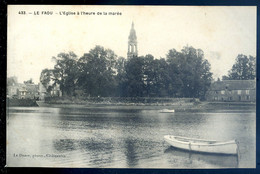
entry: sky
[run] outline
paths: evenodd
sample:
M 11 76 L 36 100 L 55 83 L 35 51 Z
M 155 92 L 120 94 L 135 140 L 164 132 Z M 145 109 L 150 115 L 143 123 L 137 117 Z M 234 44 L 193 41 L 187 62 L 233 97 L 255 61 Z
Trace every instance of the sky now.
M 151 54 L 156 58 L 165 58 L 169 50 L 175 48 L 178 52 L 185 46 L 191 46 L 197 49 L 201 49 L 205 52 L 205 57 L 211 65 L 211 70 L 215 79 L 220 78 L 228 73 L 234 63 L 238 54 L 242 54 L 256 56 L 256 7 L 252 6 L 141 6 L 40 6 L 8 5 L 8 12 L 7 59 L 7 77 L 16 76 L 20 83 L 31 78 L 38 84 L 41 71 L 46 68 L 53 68 L 55 63 L 52 58 L 62 52 L 68 52 L 73 51 L 79 58 L 97 45 L 113 50 L 117 56 L 127 57 L 127 44 L 132 22 L 134 22 L 138 44 L 138 56 Z M 82 12 L 95 12 L 95 15 L 82 15 Z M 120 12 L 122 15 L 109 15 L 109 12 Z M 63 12 L 71 13 L 63 16 Z M 108 13 L 105 16 L 103 12 Z M 47 11 L 52 12 L 52 15 Z

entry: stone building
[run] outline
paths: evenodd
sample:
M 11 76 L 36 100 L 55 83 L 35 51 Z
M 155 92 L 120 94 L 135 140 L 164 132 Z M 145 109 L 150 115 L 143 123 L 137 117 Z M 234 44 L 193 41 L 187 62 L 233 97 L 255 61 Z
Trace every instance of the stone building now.
M 256 81 L 254 80 L 224 80 L 222 81 L 216 81 L 212 83 L 210 88 L 207 93 L 206 96 L 207 101 L 220 101 L 239 102 L 255 102 L 256 100 Z
M 17 91 L 20 87 L 17 81 L 17 77 L 13 76 L 12 77 L 8 77 L 7 80 L 7 98 L 10 98 L 14 96 L 17 97 Z
M 39 97 L 39 86 L 36 84 L 24 84 L 18 83 L 11 86 L 7 86 L 7 98 L 11 98 L 26 99 L 38 99 Z
M 29 98 L 27 95 L 28 91 L 27 91 L 26 87 L 22 87 L 22 88 L 17 89 L 17 95 L 18 99 L 25 99 Z
M 136 32 L 134 28 L 134 24 L 132 21 L 132 27 L 130 31 L 130 33 L 128 39 L 128 49 L 127 58 L 129 59 L 135 56 L 138 56 L 137 43 L 137 39 Z
M 48 92 L 47 90 L 42 83 L 39 83 L 39 98 L 40 100 L 44 100 L 46 96 L 47 97 L 61 97 L 62 95 L 62 93 L 60 89 L 59 85 L 48 84 L 48 86 L 51 86 L 52 85 L 51 89 Z
M 27 90 L 26 94 L 26 98 L 34 99 L 38 99 L 39 97 L 39 85 L 37 84 L 26 84 L 25 86 L 26 92 Z
M 18 83 L 16 77 L 8 77 L 7 80 L 7 98 L 27 99 L 38 99 L 39 95 L 39 88 L 38 84 L 30 83 Z

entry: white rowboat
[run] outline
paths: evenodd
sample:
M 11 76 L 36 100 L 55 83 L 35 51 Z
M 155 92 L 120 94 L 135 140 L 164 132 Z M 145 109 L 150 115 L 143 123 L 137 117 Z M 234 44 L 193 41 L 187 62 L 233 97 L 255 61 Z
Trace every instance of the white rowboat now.
M 238 154 L 238 146 L 236 140 L 226 141 L 222 142 L 224 141 L 207 140 L 190 138 L 182 137 L 179 136 L 165 135 L 164 138 L 166 142 L 175 147 L 178 148 L 191 151 L 202 152 L 212 153 L 225 154 L 234 154 L 232 155 Z
M 163 113 L 174 113 L 176 111 L 174 109 L 170 110 L 171 109 L 163 109 L 158 112 Z

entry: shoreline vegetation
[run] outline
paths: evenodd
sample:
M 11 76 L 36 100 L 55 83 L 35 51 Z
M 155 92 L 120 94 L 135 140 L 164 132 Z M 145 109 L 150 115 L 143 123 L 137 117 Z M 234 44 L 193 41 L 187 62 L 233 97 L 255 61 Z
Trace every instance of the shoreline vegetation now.
M 49 97 L 51 98 L 46 98 L 44 102 L 40 100 L 45 106 L 52 107 L 59 107 L 78 108 L 82 107 L 89 108 L 96 108 L 119 109 L 145 109 L 149 110 L 170 109 L 174 109 L 176 112 L 181 111 L 192 111 L 217 110 L 233 109 L 236 110 L 256 110 L 256 103 L 248 102 L 215 102 L 199 101 L 198 99 L 190 98 L 169 98 L 135 97 L 128 98 L 116 97 L 91 97 L 83 99 L 76 98 L 54 97 Z M 7 99 L 7 106 L 11 107 L 20 106 L 29 107 L 33 107 L 38 106 L 35 99 Z

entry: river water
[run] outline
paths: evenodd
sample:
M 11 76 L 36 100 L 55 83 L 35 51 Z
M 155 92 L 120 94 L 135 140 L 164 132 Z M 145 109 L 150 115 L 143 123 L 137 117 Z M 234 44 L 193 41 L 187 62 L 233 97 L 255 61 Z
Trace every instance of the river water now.
M 46 167 L 75 167 L 98 168 L 238 168 L 254 168 L 256 161 L 256 115 L 255 111 L 249 110 L 219 110 L 207 112 L 187 112 L 161 113 L 157 110 L 94 108 L 74 107 L 66 108 L 38 107 L 9 107 L 7 115 L 7 165 L 29 167 L 33 166 Z M 194 153 L 183 151 L 172 147 L 164 141 L 163 136 L 168 134 L 204 139 L 223 140 L 237 139 L 239 142 L 240 156 L 232 156 Z

